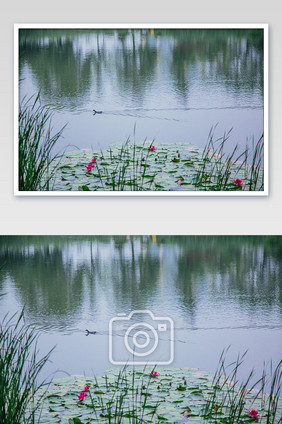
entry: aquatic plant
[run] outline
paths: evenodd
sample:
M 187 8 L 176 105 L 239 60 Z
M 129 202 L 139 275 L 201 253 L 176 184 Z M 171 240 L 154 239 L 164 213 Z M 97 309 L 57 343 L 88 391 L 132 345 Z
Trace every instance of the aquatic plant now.
M 262 135 L 261 137 L 255 145 L 254 139 L 252 144 L 253 148 L 251 165 L 247 169 L 249 175 L 247 175 L 248 179 L 248 183 L 249 191 L 258 190 L 263 190 L 264 184 L 263 173 L 264 175 L 263 168 L 263 159 L 264 143 L 264 139 Z M 248 149 L 246 146 L 246 154 L 248 158 Z M 262 179 L 260 174 L 262 171 Z
M 58 166 L 57 178 L 54 189 L 59 190 L 110 191 L 126 190 L 137 191 L 141 190 L 162 191 L 196 191 L 200 190 L 227 191 L 259 191 L 264 189 L 263 178 L 262 154 L 263 140 L 259 141 L 252 160 L 252 152 L 247 150 L 240 155 L 236 155 L 237 148 L 234 149 L 234 153 L 226 156 L 223 149 L 227 136 L 213 142 L 214 135 L 212 133 L 209 142 L 204 150 L 187 143 L 167 144 L 160 144 L 152 150 L 153 144 L 145 141 L 141 146 L 130 142 L 116 144 L 101 152 L 93 151 L 78 151 L 68 153 Z
M 19 191 L 49 190 L 49 185 L 50 181 L 54 176 L 56 171 L 56 167 L 49 168 L 51 164 L 58 155 L 52 156 L 52 150 L 57 141 L 61 136 L 65 126 L 52 136 L 52 113 L 48 107 L 40 105 L 40 96 L 38 94 L 33 101 L 33 96 L 27 100 L 24 98 L 19 107 L 18 126 L 18 138 L 19 142 L 18 151 L 18 185 Z
M 279 408 L 280 397 L 281 393 L 282 375 L 282 359 L 273 370 L 272 363 L 270 365 L 270 375 L 269 379 L 270 385 L 270 390 L 269 394 L 264 394 L 263 399 L 262 407 L 265 412 L 266 410 L 266 424 L 273 424 L 277 422 L 278 411 L 280 411 L 280 419 L 278 420 L 278 424 L 282 424 L 282 413 L 281 408 Z M 266 393 L 265 387 L 267 372 L 264 372 L 262 379 L 262 392 Z
M 107 377 L 105 377 L 106 390 L 110 393 L 108 397 L 103 396 L 104 394 L 103 390 L 99 390 L 99 385 L 96 379 L 96 387 L 94 391 L 94 396 L 89 392 L 93 409 L 96 418 L 101 419 L 106 418 L 107 422 L 110 423 L 121 424 L 125 422 L 135 424 L 152 422 L 156 413 L 159 402 L 154 403 L 154 405 L 148 403 L 148 399 L 151 395 L 148 391 L 153 372 L 149 373 L 146 373 L 146 367 L 141 374 L 142 378 L 138 379 L 135 371 L 128 375 L 127 372 L 127 366 L 119 370 L 116 378 L 114 382 L 109 381 Z M 146 413 L 146 419 L 145 414 L 148 410 L 149 407 L 150 413 L 150 421 Z
M 238 186 L 242 186 L 243 184 L 242 180 L 238 178 L 234 180 L 234 184 Z
M 78 395 L 78 399 L 79 401 L 84 400 L 86 395 L 85 392 L 82 392 Z
M 110 147 L 107 158 L 102 150 L 98 161 L 96 157 L 93 157 L 92 161 L 87 165 L 86 170 L 91 171 L 95 170 L 95 177 L 98 178 L 100 185 L 103 189 L 109 188 L 114 191 L 126 191 L 124 190 L 137 191 L 150 190 L 154 181 L 155 175 L 151 175 L 149 180 L 146 174 L 147 167 L 149 166 L 147 162 L 148 156 L 155 148 L 151 143 L 148 149 L 144 149 L 145 141 L 141 148 L 135 144 L 131 144 L 128 139 L 125 143 L 124 142 L 115 154 Z M 82 190 L 90 190 L 87 185 L 82 185 Z
M 253 151 L 250 151 L 248 144 L 242 153 L 237 155 L 238 145 L 235 146 L 231 153 L 225 154 L 225 146 L 232 129 L 219 138 L 215 139 L 216 126 L 211 128 L 208 138 L 208 141 L 202 153 L 202 160 L 195 177 L 193 181 L 197 189 L 202 190 L 224 191 L 237 190 L 260 191 L 264 189 L 263 168 L 263 154 L 264 148 L 263 135 L 253 147 Z M 235 171 L 235 178 L 233 182 L 231 177 Z M 237 175 L 241 176 L 239 179 Z
M 51 355 L 52 350 L 46 355 L 42 357 L 38 360 L 37 342 L 38 338 L 38 334 L 33 327 L 29 326 L 24 323 L 24 317 L 23 310 L 19 315 L 15 314 L 10 317 L 6 315 L 0 325 L 0 424 L 12 424 L 33 423 L 35 418 L 35 413 L 41 405 L 41 401 L 47 386 L 36 400 L 35 394 L 43 387 L 43 382 L 39 385 L 38 380 L 39 374 Z
M 258 411 L 254 410 L 253 410 L 249 411 L 249 413 L 250 417 L 255 418 L 259 418 L 260 414 L 259 416 Z
M 258 380 L 254 379 L 254 371 L 250 372 L 246 379 L 242 380 L 239 370 L 246 354 L 240 355 L 235 362 L 226 365 L 226 350 L 222 353 L 215 376 L 195 369 L 161 368 L 157 371 L 153 368 L 147 367 L 143 368 L 135 367 L 112 368 L 106 371 L 105 375 L 93 378 L 85 377 L 68 377 L 56 380 L 49 389 L 44 401 L 44 423 L 52 423 L 57 416 L 63 422 L 82 424 L 94 422 L 107 423 L 124 423 L 133 424 L 165 422 L 188 422 L 192 424 L 211 423 L 242 424 L 256 421 L 260 424 L 281 424 L 282 420 L 281 375 L 281 363 L 268 375 L 264 369 L 262 377 Z M 270 382 L 270 393 L 265 395 L 265 386 Z
M 249 422 L 250 418 L 256 420 L 261 417 L 260 422 L 267 424 L 282 423 L 281 404 L 278 409 L 281 391 L 282 365 L 282 361 L 280 361 L 274 371 L 270 373 L 270 393 L 265 395 L 266 373 L 265 368 L 261 378 L 252 382 L 254 375 L 254 370 L 251 371 L 245 380 L 240 383 L 239 373 L 239 369 L 247 352 L 237 358 L 237 360 L 229 365 L 226 365 L 226 357 L 227 349 L 222 352 L 217 369 L 212 382 L 212 389 L 203 410 L 203 417 L 205 422 L 212 423 L 224 422 L 229 424 L 233 424 Z M 256 406 L 258 410 L 252 408 L 249 412 L 247 407 L 248 403 L 252 407 Z

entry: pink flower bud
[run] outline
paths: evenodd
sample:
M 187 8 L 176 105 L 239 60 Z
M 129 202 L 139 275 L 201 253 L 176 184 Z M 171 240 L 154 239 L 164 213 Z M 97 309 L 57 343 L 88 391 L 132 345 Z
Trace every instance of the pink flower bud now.
M 235 179 L 234 182 L 234 184 L 238 186 L 242 186 L 243 184 L 242 180 L 240 179 Z
M 91 171 L 94 165 L 92 164 L 94 163 L 89 163 L 86 169 L 88 170 L 86 171 Z
M 258 418 L 260 415 L 259 416 L 258 411 L 254 410 L 250 410 L 252 411 L 249 411 L 250 416 L 253 418 Z
M 81 392 L 78 396 L 78 400 L 80 401 L 85 399 L 86 394 L 83 392 Z

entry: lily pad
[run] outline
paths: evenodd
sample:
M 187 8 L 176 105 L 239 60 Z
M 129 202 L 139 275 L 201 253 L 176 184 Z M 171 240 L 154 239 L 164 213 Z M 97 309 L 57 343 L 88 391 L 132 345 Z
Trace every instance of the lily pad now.
M 173 190 L 188 191 L 210 190 L 217 191 L 221 189 L 217 182 L 221 172 L 215 162 L 215 158 L 207 158 L 203 156 L 203 151 L 187 143 L 171 144 L 157 144 L 154 151 L 148 151 L 148 142 L 140 146 L 130 143 L 122 143 L 113 145 L 108 149 L 99 154 L 95 151 L 85 149 L 67 153 L 62 157 L 54 160 L 49 169 L 48 174 L 58 165 L 53 179 L 50 183 L 50 190 L 59 191 L 107 191 L 111 190 L 120 191 L 169 191 Z M 250 189 L 250 179 L 251 168 L 239 162 L 233 165 L 224 188 L 227 191 L 244 191 Z M 261 168 L 258 177 L 258 186 L 262 187 L 263 179 L 263 168 Z M 97 159 L 91 171 L 87 171 L 86 166 L 91 163 L 93 156 Z M 242 180 L 242 187 L 233 183 L 235 179 Z M 182 183 L 174 176 L 176 172 L 181 175 Z

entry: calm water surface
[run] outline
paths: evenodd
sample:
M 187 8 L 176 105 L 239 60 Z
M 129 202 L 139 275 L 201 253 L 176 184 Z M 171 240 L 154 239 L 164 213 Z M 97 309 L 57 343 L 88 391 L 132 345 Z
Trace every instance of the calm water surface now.
M 248 349 L 247 369 L 254 367 L 259 372 L 264 361 L 273 360 L 276 364 L 282 357 L 282 237 L 189 237 L 157 236 L 156 240 L 150 236 L 142 237 L 138 236 L 68 237 L 64 236 L 36 237 L 0 237 L 0 264 L 6 263 L 0 274 L 0 294 L 6 293 L 5 297 L 0 297 L 0 319 L 8 312 L 15 312 L 24 307 L 27 323 L 34 323 L 41 333 L 39 346 L 42 353 L 57 345 L 45 372 L 47 376 L 59 370 L 63 373 L 78 374 L 101 373 L 111 365 L 109 361 L 109 321 L 120 313 L 128 314 L 135 310 L 150 310 L 157 317 L 170 317 L 175 323 L 175 356 L 172 366 L 198 367 L 211 372 L 215 370 L 222 349 L 231 344 L 230 361 Z M 117 347 L 123 339 L 127 323 L 113 334 L 113 342 Z M 94 335 L 85 336 L 85 328 L 98 332 Z M 164 335 L 159 343 L 168 343 Z
M 211 128 L 217 124 L 216 139 L 233 128 L 227 149 L 232 151 L 235 144 L 245 147 L 246 141 L 257 140 L 263 134 L 263 30 L 230 29 L 188 30 L 130 30 L 126 29 L 112 30 L 103 30 L 21 29 L 20 34 L 20 64 L 19 73 L 20 99 L 35 94 L 40 90 L 42 103 L 51 105 L 55 112 L 53 120 L 54 128 L 58 129 L 68 122 L 64 135 L 57 146 L 57 150 L 64 148 L 104 148 L 115 142 L 125 141 L 129 136 L 132 141 L 142 142 L 146 139 L 158 142 L 188 142 L 198 146 L 205 146 Z M 104 113 L 93 116 L 93 108 Z

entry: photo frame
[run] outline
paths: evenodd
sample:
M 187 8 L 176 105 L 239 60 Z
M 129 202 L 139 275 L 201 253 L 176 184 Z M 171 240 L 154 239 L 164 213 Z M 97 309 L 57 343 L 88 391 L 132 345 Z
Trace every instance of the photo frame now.
M 14 120 L 15 124 L 14 194 L 18 196 L 165 196 L 267 196 L 269 191 L 268 182 L 268 24 L 262 24 L 114 24 L 85 25 L 71 24 L 16 24 L 14 28 L 15 96 Z M 49 130 L 49 140 L 41 157 L 42 139 L 47 140 Z

